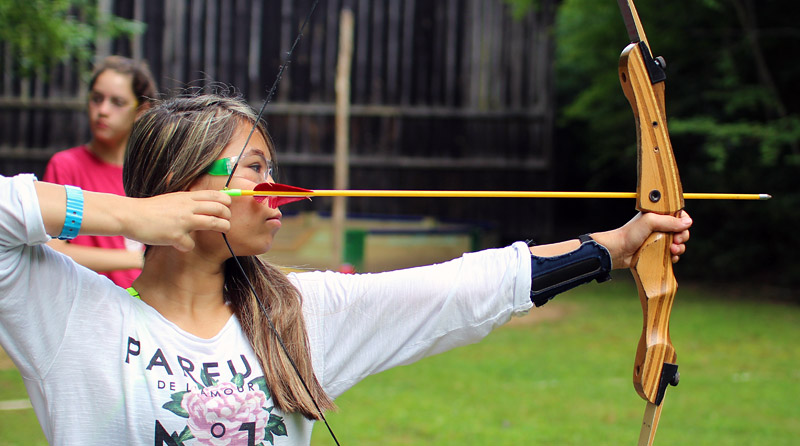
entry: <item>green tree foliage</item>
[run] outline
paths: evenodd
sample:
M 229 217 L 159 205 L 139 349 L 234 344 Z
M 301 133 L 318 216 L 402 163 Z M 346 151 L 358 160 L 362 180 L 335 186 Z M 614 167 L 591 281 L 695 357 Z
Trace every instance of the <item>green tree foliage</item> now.
M 516 19 L 521 19 L 527 15 L 531 11 L 538 10 L 539 4 L 539 0 L 505 0 L 505 2 L 510 8 L 510 12 L 512 16 Z
M 682 276 L 694 274 L 726 280 L 763 278 L 764 282 L 796 286 L 800 284 L 800 260 L 790 248 L 800 246 L 800 236 L 795 228 L 800 222 L 800 168 L 800 115 L 797 86 L 800 67 L 792 57 L 800 40 L 800 29 L 789 12 L 793 7 L 789 0 L 762 2 L 751 0 L 658 1 L 642 0 L 635 2 L 654 54 L 667 58 L 667 108 L 670 131 L 685 190 L 700 192 L 761 192 L 775 195 L 769 202 L 686 202 L 696 222 L 690 254 L 682 263 Z M 557 141 L 559 149 L 574 154 L 570 167 L 574 174 L 571 186 L 618 190 L 634 188 L 635 138 L 632 114 L 619 85 L 616 68 L 619 55 L 628 39 L 616 2 L 591 0 L 565 0 L 559 8 L 556 31 L 560 134 L 571 135 L 568 141 Z
M 13 67 L 21 75 L 28 76 L 65 61 L 74 60 L 81 66 L 87 66 L 93 55 L 93 45 L 97 38 L 136 34 L 144 31 L 144 23 L 124 19 L 113 15 L 102 14 L 98 9 L 96 0 L 0 0 L 0 39 L 9 45 Z

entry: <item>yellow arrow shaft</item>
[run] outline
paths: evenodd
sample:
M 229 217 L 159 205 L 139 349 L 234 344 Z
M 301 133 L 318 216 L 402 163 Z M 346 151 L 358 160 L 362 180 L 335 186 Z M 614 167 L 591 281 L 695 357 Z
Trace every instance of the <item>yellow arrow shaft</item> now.
M 317 190 L 306 192 L 282 191 L 264 191 L 242 190 L 241 195 L 317 197 L 412 197 L 435 198 L 459 198 L 463 197 L 484 198 L 617 198 L 625 198 L 632 199 L 636 197 L 635 193 L 629 192 L 574 192 L 552 191 L 459 191 L 445 190 L 441 191 L 421 190 Z M 767 194 L 702 193 L 685 193 L 683 198 L 688 199 L 744 200 L 765 200 L 772 197 Z

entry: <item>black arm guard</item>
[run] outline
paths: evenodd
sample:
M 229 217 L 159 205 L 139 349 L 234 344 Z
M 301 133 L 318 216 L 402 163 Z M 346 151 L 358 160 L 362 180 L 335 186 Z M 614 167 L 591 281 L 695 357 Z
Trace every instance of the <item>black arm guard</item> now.
M 610 254 L 606 248 L 596 242 L 588 236 L 580 236 L 581 246 L 573 251 L 562 255 L 551 257 L 545 257 L 531 256 L 531 285 L 530 298 L 536 307 L 543 305 L 560 293 L 595 279 L 600 283 L 609 279 L 612 265 Z

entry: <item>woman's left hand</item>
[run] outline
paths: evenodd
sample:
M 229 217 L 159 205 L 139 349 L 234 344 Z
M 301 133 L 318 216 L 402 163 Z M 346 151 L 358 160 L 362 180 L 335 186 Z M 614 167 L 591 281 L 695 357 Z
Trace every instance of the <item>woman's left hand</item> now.
M 686 249 L 685 243 L 690 239 L 689 229 L 692 224 L 691 218 L 685 211 L 681 211 L 678 217 L 649 213 L 640 213 L 620 228 L 610 231 L 591 234 L 593 238 L 608 249 L 611 255 L 614 269 L 630 267 L 632 257 L 650 235 L 654 232 L 664 232 L 673 234 L 672 242 L 670 249 L 673 264 L 677 262 Z

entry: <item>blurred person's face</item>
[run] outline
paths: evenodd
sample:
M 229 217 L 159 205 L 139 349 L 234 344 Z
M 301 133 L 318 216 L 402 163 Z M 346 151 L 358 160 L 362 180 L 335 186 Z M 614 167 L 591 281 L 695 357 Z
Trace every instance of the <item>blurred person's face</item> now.
M 97 77 L 94 85 L 89 93 L 88 110 L 91 131 L 94 140 L 103 145 L 113 145 L 126 142 L 130 134 L 137 112 L 137 102 L 132 87 L 132 76 L 124 74 L 111 70 L 106 70 Z

